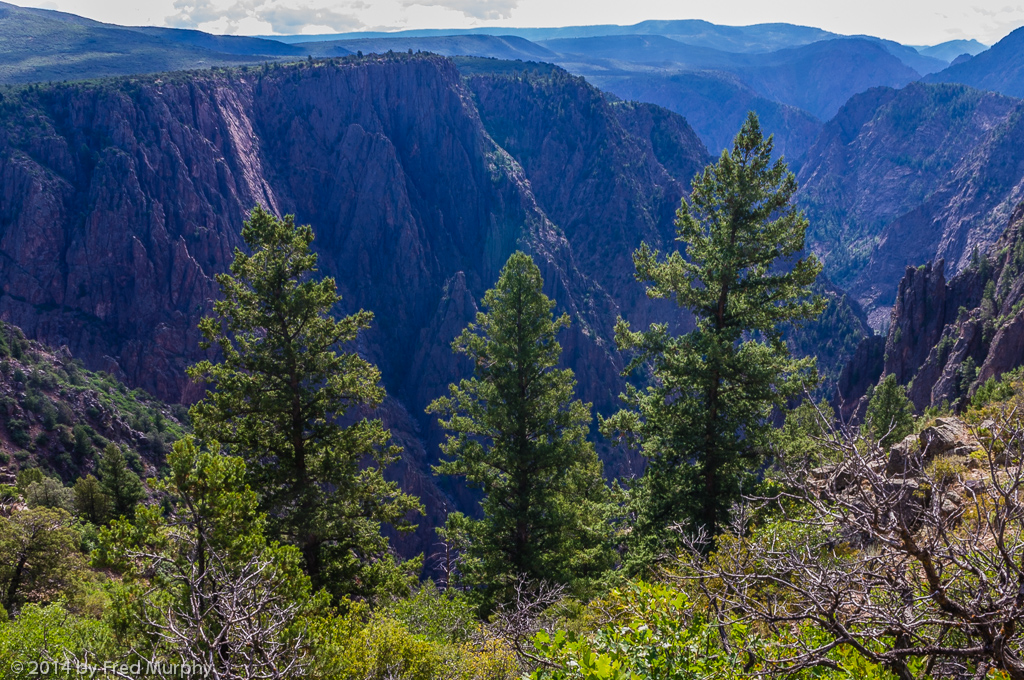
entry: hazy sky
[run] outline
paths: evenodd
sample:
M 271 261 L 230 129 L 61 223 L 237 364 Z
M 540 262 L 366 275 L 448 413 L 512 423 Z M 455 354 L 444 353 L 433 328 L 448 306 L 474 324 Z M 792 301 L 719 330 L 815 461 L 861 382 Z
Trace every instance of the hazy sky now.
M 764 0 L 667 1 L 660 0 L 384 0 L 141 0 L 12 0 L 15 4 L 60 10 L 111 23 L 195 28 L 216 33 L 259 34 L 328 33 L 358 30 L 384 30 L 408 28 L 460 28 L 476 26 L 504 26 L 535 27 L 609 23 L 630 24 L 647 19 L 704 19 L 718 24 L 739 25 L 768 22 L 785 22 L 814 26 L 844 34 L 869 34 L 911 44 L 934 44 L 955 38 L 975 38 L 990 45 L 1024 23 L 1024 0 L 778 0 L 769 3 Z

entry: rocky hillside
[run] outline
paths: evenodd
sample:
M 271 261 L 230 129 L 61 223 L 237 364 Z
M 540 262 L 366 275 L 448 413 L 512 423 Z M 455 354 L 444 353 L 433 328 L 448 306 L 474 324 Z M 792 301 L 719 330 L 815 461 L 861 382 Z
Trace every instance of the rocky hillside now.
M 1003 231 L 1009 212 L 1024 192 L 1024 168 L 1017 159 L 1023 149 L 1012 140 L 1018 138 L 1022 108 L 1017 100 L 956 85 L 928 85 L 916 83 L 902 89 L 875 88 L 852 98 L 828 124 L 807 156 L 798 176 L 801 187 L 799 200 L 811 219 L 811 245 L 825 260 L 827 273 L 871 312 L 875 328 L 884 323 L 904 267 L 943 257 L 954 274 L 966 265 L 975 246 L 985 250 Z
M 857 412 L 867 388 L 882 375 L 894 374 L 900 383 L 908 386 L 908 394 L 918 410 L 944 403 L 955 408 L 965 408 L 968 399 L 980 385 L 1024 363 L 1024 204 L 1020 204 L 1012 214 L 1007 230 L 990 249 L 973 255 L 970 264 L 958 274 L 947 278 L 946 264 L 942 259 L 917 267 L 908 267 L 899 287 L 884 348 L 879 352 L 880 338 L 865 340 L 844 372 L 840 393 L 848 414 Z
M 27 339 L 17 327 L 0 322 L 0 483 L 13 483 L 16 472 L 36 466 L 68 482 L 95 471 L 96 455 L 110 442 L 123 446 L 141 476 L 154 476 L 169 445 L 183 434 L 187 417 L 184 406 L 169 406 L 138 390 L 131 390 L 108 374 L 89 371 L 63 347 L 57 350 Z

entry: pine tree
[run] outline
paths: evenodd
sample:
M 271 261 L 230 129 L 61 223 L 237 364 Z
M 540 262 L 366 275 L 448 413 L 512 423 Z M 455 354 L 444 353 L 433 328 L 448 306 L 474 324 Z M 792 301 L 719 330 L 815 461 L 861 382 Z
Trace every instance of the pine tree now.
M 807 221 L 790 203 L 798 186 L 782 159 L 772 162 L 772 138 L 764 139 L 756 115 L 750 113 L 732 147 L 694 179 L 689 202 L 684 198 L 676 219 L 677 240 L 686 247 L 663 258 L 644 243 L 634 256 L 638 280 L 646 283 L 649 298 L 670 298 L 695 316 L 696 329 L 682 336 L 671 335 L 666 324 L 655 324 L 645 331 L 634 332 L 622 318 L 615 329 L 618 347 L 636 352 L 628 371 L 649 365 L 654 379 L 646 390 L 630 388 L 624 396 L 629 407 L 603 422 L 602 429 L 609 436 L 617 432 L 639 442 L 650 466 L 632 491 L 631 508 L 636 523 L 630 535 L 631 564 L 642 565 L 671 548 L 676 524 L 715 530 L 728 520 L 729 511 L 767 448 L 771 411 L 814 380 L 813 360 L 793 361 L 780 333 L 783 323 L 816 317 L 825 305 L 809 291 L 821 267 L 813 256 L 801 257 Z
M 474 377 L 449 386 L 449 396 L 436 399 L 427 411 L 443 415 L 439 424 L 450 432 L 441 450 L 448 458 L 434 469 L 439 474 L 464 476 L 469 484 L 482 490 L 482 520 L 471 520 L 456 512 L 449 516 L 444 534 L 463 550 L 461 568 L 463 584 L 475 587 L 484 610 L 508 597 L 511 585 L 519 578 L 580 586 L 612 565 L 609 534 L 610 493 L 603 480 L 601 464 L 587 436 L 592 419 L 590 405 L 573 398 L 576 383 L 571 370 L 556 368 L 562 350 L 555 335 L 570 323 L 567 315 L 553 319 L 554 303 L 543 294 L 541 272 L 529 256 L 518 251 L 509 258 L 495 287 L 483 296 L 484 311 L 452 342 L 453 351 L 467 355 L 475 363 Z
M 884 446 L 892 446 L 914 431 L 913 405 L 908 398 L 904 387 L 898 383 L 894 374 L 888 374 L 871 393 L 866 412 L 866 422 L 871 433 Z
M 204 361 L 190 368 L 188 375 L 212 388 L 189 412 L 197 435 L 206 442 L 219 442 L 232 454 L 244 458 L 251 487 L 260 494 L 260 510 L 268 514 L 275 536 L 300 548 L 306 568 L 316 587 L 327 586 L 337 598 L 349 595 L 367 596 L 403 587 L 408 578 L 391 553 L 387 538 L 381 535 L 382 522 L 410 529 L 405 515 L 420 510 L 419 502 L 383 478 L 383 469 L 399 454 L 380 420 L 359 417 L 361 412 L 378 406 L 385 397 L 378 369 L 353 352 L 339 351 L 369 325 L 373 315 L 365 310 L 336 320 L 330 315 L 340 301 L 333 278 L 315 278 L 317 256 L 309 249 L 314 236 L 310 226 L 296 226 L 291 215 L 281 220 L 257 206 L 241 232 L 250 254 L 236 251 L 230 274 L 218 275 L 223 298 L 214 305 L 215 316 L 200 322 L 206 348 L 215 345 L 222 357 L 219 363 Z
M 109 442 L 101 455 L 98 465 L 98 472 L 101 489 L 109 498 L 111 503 L 113 517 L 134 518 L 137 503 L 144 498 L 145 494 L 142 483 L 138 475 L 129 468 L 124 454 L 118 445 Z
M 111 499 L 103 490 L 97 479 L 91 474 L 77 480 L 73 487 L 73 502 L 74 508 L 79 517 L 95 525 L 102 525 L 109 519 L 112 508 Z

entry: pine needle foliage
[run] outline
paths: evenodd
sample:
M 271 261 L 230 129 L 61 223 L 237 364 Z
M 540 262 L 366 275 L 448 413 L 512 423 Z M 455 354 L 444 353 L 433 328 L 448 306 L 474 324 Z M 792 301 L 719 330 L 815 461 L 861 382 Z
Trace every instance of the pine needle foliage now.
M 269 515 L 272 530 L 282 540 L 298 546 L 315 587 L 327 587 L 337 599 L 348 595 L 368 597 L 402 588 L 406 578 L 381 531 L 382 522 L 408 529 L 407 514 L 421 510 L 420 503 L 383 477 L 383 470 L 400 453 L 380 421 L 363 416 L 385 399 L 378 369 L 352 351 L 344 351 L 371 322 L 372 314 L 364 310 L 336 319 L 331 315 L 340 301 L 333 278 L 315 278 L 317 257 L 309 248 L 314 236 L 310 226 L 296 226 L 291 215 L 281 220 L 257 206 L 241 231 L 248 253 L 237 250 L 229 273 L 217 276 L 223 298 L 214 304 L 214 315 L 199 324 L 207 348 L 215 346 L 221 356 L 220 362 L 203 361 L 188 369 L 191 378 L 208 384 L 206 396 L 189 411 L 195 432 L 203 441 L 219 441 L 229 453 L 244 458 L 250 486 L 260 494 L 260 509 Z
M 887 447 L 898 442 L 914 432 L 914 406 L 907 396 L 905 387 L 898 383 L 894 374 L 888 374 L 871 392 L 866 412 L 866 422 L 871 435 L 878 440 L 881 445 Z
M 636 521 L 630 537 L 632 565 L 645 565 L 672 547 L 677 524 L 714 530 L 727 523 L 730 509 L 762 459 L 772 429 L 768 417 L 792 395 L 813 384 L 816 378 L 813 359 L 793 361 L 780 333 L 784 323 L 816 317 L 825 304 L 809 290 L 822 267 L 812 255 L 802 256 L 807 221 L 791 202 L 798 185 L 782 159 L 772 162 L 772 139 L 763 137 L 757 118 L 751 112 L 731 148 L 694 178 L 690 200 L 683 200 L 676 219 L 677 240 L 684 248 L 664 257 L 644 243 L 634 256 L 638 280 L 646 284 L 648 297 L 671 299 L 694 316 L 696 329 L 683 335 L 673 335 L 666 324 L 654 324 L 646 331 L 633 331 L 625 320 L 618 320 L 615 339 L 620 349 L 634 352 L 626 373 L 647 365 L 654 379 L 647 389 L 629 388 L 624 396 L 628 407 L 601 423 L 606 436 L 621 435 L 638 443 L 650 466 L 632 492 L 631 509 Z
M 495 287 L 483 296 L 484 311 L 452 343 L 453 351 L 467 355 L 475 363 L 474 377 L 449 386 L 449 396 L 436 399 L 426 410 L 442 415 L 439 422 L 450 433 L 441 450 L 447 458 L 434 468 L 438 474 L 463 476 L 471 486 L 483 490 L 482 519 L 472 520 L 457 512 L 450 515 L 443 534 L 463 552 L 460 565 L 462 584 L 473 587 L 484 611 L 508 598 L 519 578 L 581 587 L 613 565 L 610 544 L 610 492 L 602 477 L 602 465 L 587 437 L 592 420 L 590 405 L 573 398 L 576 384 L 572 370 L 556 368 L 562 349 L 555 336 L 570 323 L 568 315 L 553 318 L 554 303 L 543 294 L 541 271 L 529 256 L 518 251 L 509 258 Z

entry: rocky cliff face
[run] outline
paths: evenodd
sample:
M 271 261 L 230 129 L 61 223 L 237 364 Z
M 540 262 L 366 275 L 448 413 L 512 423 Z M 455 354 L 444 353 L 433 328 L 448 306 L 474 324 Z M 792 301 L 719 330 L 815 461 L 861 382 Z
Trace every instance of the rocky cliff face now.
M 360 338 L 360 352 L 379 365 L 390 397 L 381 412 L 407 450 L 399 474 L 407 488 L 424 496 L 430 513 L 420 534 L 404 544 L 407 550 L 429 549 L 430 529 L 453 503 L 466 508 L 464 491 L 438 487 L 429 473 L 439 435 L 422 408 L 468 369 L 450 353 L 449 342 L 474 316 L 477 301 L 515 248 L 532 253 L 543 271 L 548 292 L 574 321 L 562 340 L 566 363 L 578 373 L 580 395 L 606 409 L 615 403 L 622 361 L 612 346 L 611 327 L 620 312 L 641 323 L 660 319 L 686 324 L 676 311 L 650 303 L 632 277 L 631 250 L 644 239 L 663 248 L 671 237 L 671 216 L 693 173 L 707 161 L 706 151 L 682 118 L 652 106 L 609 104 L 594 88 L 561 72 L 533 79 L 477 75 L 465 84 L 451 61 L 437 57 L 397 55 L 255 69 L 195 73 L 20 90 L 5 100 L 0 140 L 0 316 L 54 347 L 66 345 L 89 366 L 105 369 L 168 400 L 189 402 L 202 393 L 184 377 L 184 368 L 200 356 L 196 326 L 218 291 L 212 277 L 229 265 L 245 213 L 256 203 L 314 226 L 322 273 L 336 277 L 346 313 L 363 307 L 376 313 L 374 327 Z
M 450 342 L 477 312 L 477 302 L 515 248 L 532 253 L 544 273 L 547 292 L 573 320 L 561 338 L 565 364 L 577 374 L 579 395 L 604 413 L 618 407 L 623 359 L 614 348 L 612 326 L 620 314 L 639 327 L 663 321 L 684 332 L 692 320 L 669 302 L 648 300 L 634 275 L 631 253 L 643 240 L 662 251 L 675 249 L 673 215 L 693 176 L 710 158 L 684 118 L 653 105 L 613 102 L 582 80 L 555 69 L 524 77 L 506 63 L 476 64 L 464 79 L 451 61 L 437 56 L 400 54 L 225 71 L 213 71 L 20 89 L 4 100 L 0 137 L 0 316 L 53 347 L 67 346 L 74 355 L 168 401 L 187 403 L 201 396 L 201 388 L 186 381 L 183 369 L 201 356 L 196 326 L 219 292 L 213 278 L 230 264 L 247 211 L 256 203 L 314 226 L 321 272 L 336 279 L 346 313 L 362 308 L 375 312 L 374 326 L 359 339 L 359 351 L 379 366 L 389 397 L 379 412 L 406 452 L 394 472 L 407 489 L 423 497 L 429 512 L 416 536 L 398 540 L 404 552 L 430 551 L 434 528 L 449 508 L 472 509 L 474 497 L 456 483 L 430 474 L 442 435 L 423 407 L 471 368 L 450 352 Z M 839 291 L 832 291 L 829 316 L 789 338 L 801 353 L 823 352 L 825 373 L 846 361 L 864 325 Z M 618 476 L 638 471 L 637 461 L 604 450 L 608 473 Z
M 953 274 L 964 267 L 976 245 L 984 250 L 1004 229 L 1009 210 L 1019 199 L 1024 181 L 1024 166 L 1017 161 L 1020 145 L 1010 141 L 1021 124 L 1019 103 L 1009 98 L 956 85 L 927 85 L 915 83 L 899 91 L 879 87 L 852 98 L 826 127 L 800 169 L 800 199 L 812 223 L 810 238 L 815 250 L 824 258 L 829 274 L 867 308 L 876 328 L 886 319 L 899 280 L 906 267 L 942 257 Z
M 866 389 L 881 376 L 894 374 L 900 383 L 908 386 L 908 394 L 918 410 L 946 402 L 957 408 L 984 381 L 1024 364 L 1024 241 L 1024 204 L 1019 204 L 1010 217 L 1008 228 L 987 253 L 976 254 L 960 273 L 948 279 L 943 259 L 917 267 L 908 267 L 898 289 L 882 360 L 876 358 L 878 341 L 875 337 L 864 341 L 843 373 L 851 378 L 840 383 L 840 393 L 848 415 L 861 406 Z

